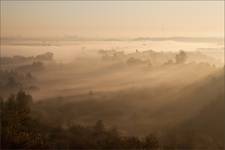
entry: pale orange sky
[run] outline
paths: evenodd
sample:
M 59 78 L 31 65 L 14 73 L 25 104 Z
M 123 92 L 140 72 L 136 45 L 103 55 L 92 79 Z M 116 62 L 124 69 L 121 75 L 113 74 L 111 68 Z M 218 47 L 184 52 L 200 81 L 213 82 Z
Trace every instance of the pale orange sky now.
M 21 1 L 1 1 L 1 37 L 19 36 L 24 37 L 39 37 L 72 36 L 95 37 L 138 37 L 169 36 L 209 36 L 224 37 L 224 1 L 185 1 L 181 2 L 175 1 L 144 1 L 140 2 L 136 1 L 104 1 L 86 1 L 82 2 L 78 1 L 57 1 L 53 2 L 35 1 L 31 2 Z

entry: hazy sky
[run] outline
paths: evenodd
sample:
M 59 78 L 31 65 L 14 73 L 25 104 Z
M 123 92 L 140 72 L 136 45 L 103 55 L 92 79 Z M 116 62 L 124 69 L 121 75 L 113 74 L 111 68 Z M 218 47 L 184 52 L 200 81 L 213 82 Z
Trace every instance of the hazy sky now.
M 60 1 L 50 2 L 37 1 L 33 2 L 11 1 L 1 1 L 1 37 L 12 36 L 32 37 L 41 36 L 48 36 L 52 37 L 57 36 L 74 36 L 97 37 L 142 37 L 165 36 L 215 36 L 224 37 L 224 1 L 185 1 L 181 2 L 175 1 L 144 1 L 140 2 L 136 1 L 104 1 L 86 1 L 82 2 L 76 1 Z

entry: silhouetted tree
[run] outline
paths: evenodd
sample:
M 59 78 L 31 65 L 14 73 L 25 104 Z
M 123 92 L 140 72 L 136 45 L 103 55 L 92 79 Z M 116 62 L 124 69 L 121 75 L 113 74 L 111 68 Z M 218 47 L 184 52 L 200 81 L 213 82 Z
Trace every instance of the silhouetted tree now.
M 105 128 L 102 120 L 98 120 L 95 125 L 94 128 L 95 132 L 100 133 L 104 132 L 105 130 Z
M 38 144 L 40 148 L 43 144 L 43 140 L 37 130 L 37 122 L 31 118 L 30 113 L 30 105 L 32 102 L 32 97 L 21 90 L 16 96 L 12 95 L 2 104 L 2 132 L 1 147 L 5 149 L 24 148 L 33 148 L 38 146 Z
M 142 143 L 139 138 L 135 137 L 126 137 L 124 140 L 124 144 L 123 142 L 124 146 L 123 147 L 127 149 L 141 149 L 142 147 Z
M 18 82 L 17 82 L 15 78 L 11 76 L 12 77 L 9 77 L 7 82 L 6 85 L 7 87 L 14 88 L 20 87 L 22 85 Z
M 95 125 L 91 127 L 87 127 L 78 125 L 72 125 L 66 128 L 59 125 L 53 126 L 43 125 L 37 120 L 32 117 L 30 107 L 32 103 L 32 97 L 21 90 L 17 95 L 12 95 L 5 101 L 0 99 L 1 109 L 1 138 L 1 149 L 66 149 L 141 149 L 158 148 L 158 141 L 153 135 L 149 136 L 143 141 L 136 137 L 124 137 L 120 135 L 116 128 L 111 129 L 107 129 L 104 125 L 103 120 L 98 120 Z
M 185 63 L 185 62 L 187 59 L 187 54 L 183 51 L 182 50 L 176 55 L 175 60 L 176 58 L 176 63 L 179 64 Z
M 151 135 L 146 136 L 144 140 L 144 149 L 154 149 L 154 150 L 158 148 L 159 148 L 159 141 L 158 140 L 154 135 L 150 134 Z
M 48 52 L 44 54 L 37 55 L 35 58 L 38 60 L 50 61 L 54 59 L 53 58 L 54 54 L 50 52 Z

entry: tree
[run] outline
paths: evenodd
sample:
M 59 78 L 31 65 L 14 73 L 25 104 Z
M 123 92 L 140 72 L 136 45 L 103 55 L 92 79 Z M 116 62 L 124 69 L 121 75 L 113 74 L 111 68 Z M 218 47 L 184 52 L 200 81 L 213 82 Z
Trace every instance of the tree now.
M 127 58 L 127 63 L 128 65 L 132 65 L 143 64 L 143 61 L 137 58 L 132 57 L 128 59 Z
M 48 53 L 37 55 L 36 58 L 38 60 L 40 60 L 43 61 L 41 60 L 45 61 L 49 61 L 53 60 L 53 58 L 54 54 L 50 52 L 46 52 Z
M 155 149 L 159 148 L 159 144 L 158 140 L 154 135 L 150 134 L 151 135 L 146 136 L 144 142 L 144 148 L 147 149 Z
M 102 120 L 98 120 L 95 125 L 94 128 L 95 132 L 100 133 L 104 132 L 105 130 L 105 128 Z
M 18 82 L 17 82 L 15 78 L 11 76 L 11 77 L 8 78 L 6 85 L 7 87 L 14 88 L 21 87 L 21 84 Z
M 178 64 L 182 64 L 186 62 L 187 58 L 187 54 L 183 51 L 182 50 L 176 55 L 175 60 L 176 58 L 176 63 Z
M 45 124 L 41 124 L 38 120 L 34 119 L 31 114 L 32 97 L 28 94 L 23 91 L 19 91 L 16 95 L 11 95 L 8 99 L 4 101 L 0 99 L 1 109 L 1 138 L 2 136 L 0 149 L 158 149 L 159 147 L 158 140 L 152 135 L 147 136 L 144 140 L 140 140 L 140 138 L 133 136 L 121 136 L 116 128 L 111 129 L 107 129 L 104 124 L 102 120 L 98 120 L 94 126 L 87 127 L 74 124 L 74 125 L 64 128 L 59 125 L 53 126 Z
M 27 72 L 29 73 L 26 73 L 26 79 L 31 80 L 35 79 L 34 78 L 31 72 Z
M 135 137 L 128 137 L 124 139 L 124 148 L 127 149 L 141 149 L 142 147 L 142 143 L 139 138 Z
M 32 69 L 37 70 L 43 70 L 44 69 L 44 65 L 43 62 L 39 61 L 35 62 L 33 62 L 31 66 Z
M 2 131 L 1 135 L 2 137 L 1 141 L 2 143 L 1 148 L 5 149 L 24 148 L 34 148 L 38 146 L 42 148 L 43 142 L 44 144 L 43 139 L 38 130 L 39 125 L 37 121 L 33 119 L 32 118 L 30 114 L 30 105 L 32 102 L 32 97 L 24 92 L 25 91 L 19 91 L 15 97 L 15 95 L 11 95 L 6 101 L 2 103 L 1 111 L 2 115 L 1 126 Z

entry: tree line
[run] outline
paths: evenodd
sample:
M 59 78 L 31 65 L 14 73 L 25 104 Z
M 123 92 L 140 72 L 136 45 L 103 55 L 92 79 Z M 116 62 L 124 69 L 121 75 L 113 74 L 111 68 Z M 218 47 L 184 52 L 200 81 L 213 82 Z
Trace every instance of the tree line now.
M 155 136 L 151 134 L 143 138 L 132 136 L 124 136 L 120 134 L 116 128 L 106 128 L 104 124 L 101 120 L 96 121 L 96 124 L 92 126 L 85 126 L 74 124 L 66 128 L 59 125 L 54 127 L 47 124 L 41 123 L 41 121 L 33 117 L 31 111 L 31 106 L 33 102 L 32 96 L 28 94 L 23 91 L 19 91 L 16 95 L 11 95 L 8 99 L 4 100 L 0 97 L 1 110 L 0 108 L 1 122 L 1 149 L 159 149 L 159 141 Z

